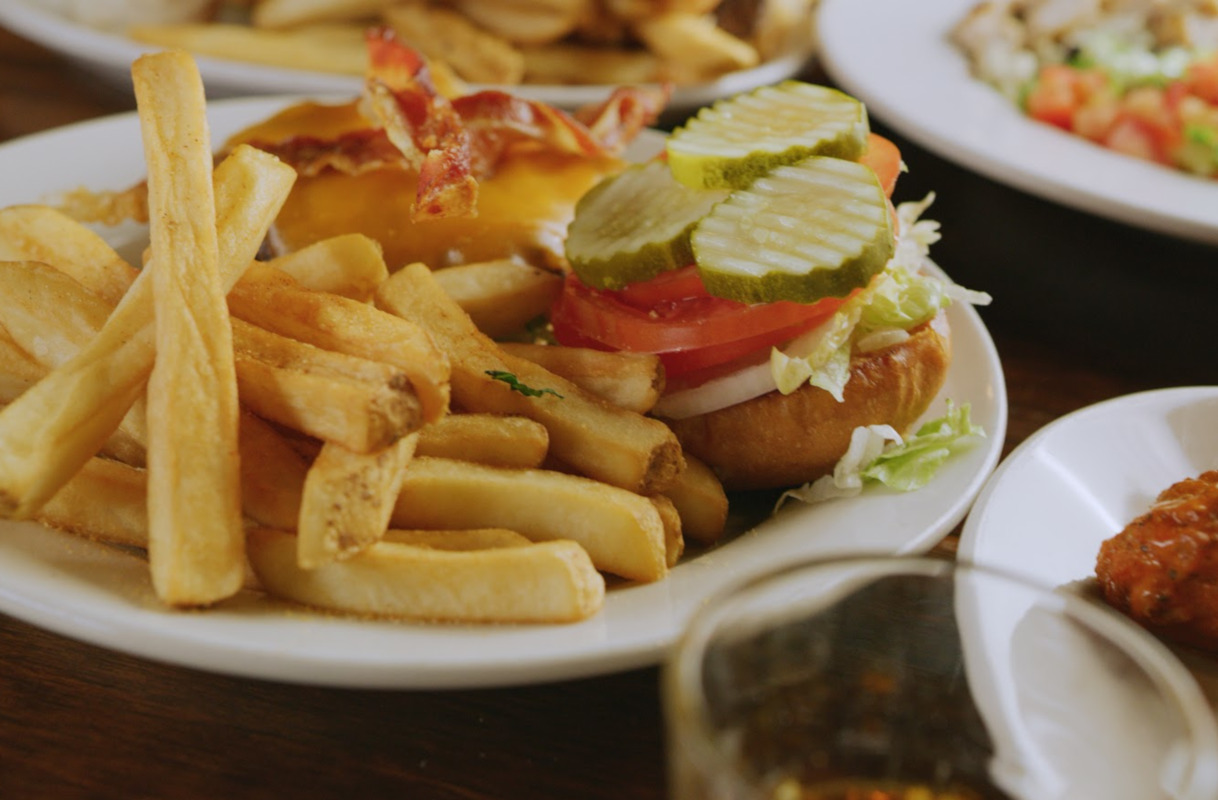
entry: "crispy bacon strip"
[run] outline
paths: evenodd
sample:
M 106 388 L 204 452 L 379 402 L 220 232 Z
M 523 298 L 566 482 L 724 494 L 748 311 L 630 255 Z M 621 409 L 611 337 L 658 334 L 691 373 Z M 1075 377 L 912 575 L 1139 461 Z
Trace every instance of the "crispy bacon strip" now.
M 291 166 L 302 176 L 315 176 L 330 168 L 351 175 L 356 175 L 394 165 L 406 166 L 401 152 L 389 139 L 382 130 L 368 128 L 341 134 L 332 138 L 303 135 L 295 136 L 279 141 L 254 140 L 249 142 L 252 146 L 272 154 Z
M 274 154 L 307 177 L 331 168 L 353 174 L 394 166 L 419 172 L 418 189 L 412 215 L 414 220 L 475 216 L 479 179 L 492 176 L 507 152 L 521 144 L 555 153 L 594 158 L 618 155 L 663 110 L 671 93 L 671 86 L 618 88 L 605 101 L 570 114 L 543 103 L 526 100 L 502 91 L 488 90 L 449 99 L 437 92 L 424 59 L 387 29 L 371 29 L 367 36 L 371 67 L 365 85 L 366 106 L 376 126 L 326 139 L 302 135 L 279 142 L 255 142 L 251 144 Z
M 661 86 L 639 87 L 617 87 L 603 103 L 586 106 L 575 112 L 575 119 L 587 127 L 589 133 L 605 150 L 619 155 L 639 134 L 642 130 L 654 123 L 666 106 L 671 96 L 673 86 L 666 84 Z
M 419 173 L 416 201 L 411 215 L 415 221 L 448 217 L 470 217 L 476 214 L 478 184 L 471 170 L 471 139 L 453 105 L 437 92 L 421 56 L 400 42 L 390 28 L 371 29 L 367 36 L 371 66 L 366 88 L 371 109 L 388 138 Z

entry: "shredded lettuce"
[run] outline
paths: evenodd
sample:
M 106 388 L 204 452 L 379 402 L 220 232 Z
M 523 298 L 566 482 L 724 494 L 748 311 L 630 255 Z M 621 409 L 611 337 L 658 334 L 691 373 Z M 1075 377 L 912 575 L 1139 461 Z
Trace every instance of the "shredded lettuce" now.
M 784 492 L 777 503 L 780 508 L 789 498 L 811 503 L 860 494 L 867 483 L 878 483 L 900 491 L 912 491 L 920 488 L 930 481 L 941 466 L 953 453 L 985 436 L 984 430 L 972 422 L 969 404 L 956 405 L 949 399 L 945 415 L 922 424 L 909 438 L 903 438 L 889 425 L 877 425 L 855 428 L 850 445 L 831 473 L 801 487 Z
M 778 390 L 787 395 L 807 382 L 829 392 L 839 402 L 843 402 L 845 386 L 850 376 L 849 363 L 854 346 L 862 339 L 883 340 L 886 332 L 905 331 L 931 319 L 954 300 L 983 306 L 991 301 L 987 294 L 966 289 L 923 271 L 930 246 L 940 238 L 938 222 L 919 218 L 934 200 L 933 192 L 921 201 L 901 203 L 897 208 L 900 231 L 893 256 L 883 271 L 864 288 L 850 297 L 830 321 L 793 342 L 785 350 L 772 349 L 770 365 Z

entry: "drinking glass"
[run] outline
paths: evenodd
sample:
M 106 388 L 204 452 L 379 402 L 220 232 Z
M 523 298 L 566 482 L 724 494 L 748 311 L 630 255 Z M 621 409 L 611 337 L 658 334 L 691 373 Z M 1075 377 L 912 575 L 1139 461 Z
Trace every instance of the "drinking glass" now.
M 1212 711 L 1190 675 L 1162 644 L 1128 620 L 1072 587 L 1046 588 L 991 569 L 934 558 L 864 556 L 809 562 L 754 581 L 709 602 L 697 613 L 663 668 L 671 798 L 675 800 L 1209 800 L 1218 799 L 1218 732 Z

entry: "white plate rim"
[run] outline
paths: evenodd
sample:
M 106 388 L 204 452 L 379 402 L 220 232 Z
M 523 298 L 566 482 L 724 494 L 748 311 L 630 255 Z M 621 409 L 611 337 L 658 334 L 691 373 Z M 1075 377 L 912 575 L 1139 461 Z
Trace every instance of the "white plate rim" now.
M 161 49 L 140 43 L 116 33 L 97 29 L 67 20 L 50 10 L 38 8 L 28 0 L 0 0 L 0 24 L 70 59 L 84 63 L 101 71 L 110 81 L 130 87 L 129 66 L 139 55 Z M 251 95 L 320 93 L 357 93 L 361 88 L 363 78 L 245 63 L 205 56 L 195 56 L 209 93 L 216 97 Z M 711 82 L 675 88 L 668 109 L 676 111 L 689 111 L 727 96 L 792 77 L 799 73 L 812 56 L 810 35 L 807 45 L 753 67 L 726 74 Z M 612 86 L 521 85 L 510 88 L 514 95 L 571 110 L 606 98 Z
M 955 355 L 946 388 L 928 414 L 942 413 L 945 398 L 972 403 L 974 420 L 986 427 L 987 439 L 951 460 L 927 488 L 908 494 L 879 491 L 814 507 L 791 507 L 724 546 L 678 566 L 664 582 L 612 591 L 603 612 L 583 624 L 535 628 L 414 626 L 295 612 L 266 614 L 265 602 L 245 597 L 221 609 L 189 614 L 164 611 L 151 597 L 142 566 L 125 554 L 28 523 L 0 522 L 0 611 L 64 635 L 156 660 L 229 674 L 308 684 L 389 688 L 437 688 L 510 685 L 576 678 L 656 664 L 679 633 L 689 613 L 711 593 L 762 570 L 793 560 L 849 552 L 925 552 L 959 523 L 1000 457 L 1007 421 L 1006 387 L 996 348 L 977 311 L 966 304 L 949 308 Z M 69 126 L 0 144 L 0 168 L 23 178 L 0 185 L 0 205 L 36 201 L 76 187 L 119 188 L 143 176 L 136 115 L 127 113 Z M 247 98 L 209 104 L 214 142 L 290 102 L 284 98 Z M 85 566 L 100 560 L 107 569 L 81 574 Z
M 1073 135 L 1027 119 L 998 92 L 969 74 L 966 60 L 945 40 L 946 33 L 978 0 L 938 0 L 932 3 L 915 3 L 904 0 L 821 0 L 817 21 L 819 57 L 828 74 L 846 91 L 865 101 L 876 118 L 929 151 L 987 177 L 1045 199 L 1140 228 L 1205 243 L 1218 243 L 1218 181 L 1199 178 L 1112 152 Z
M 1190 385 L 1145 390 L 1109 398 L 1074 410 L 1041 427 L 1012 450 L 995 469 L 978 495 L 964 522 L 957 551 L 958 557 L 964 560 L 1009 570 L 1019 568 L 1009 564 L 998 563 L 986 554 L 987 538 L 990 534 L 991 506 L 997 496 L 1006 491 L 1013 473 L 1025 467 L 1030 459 L 1044 448 L 1046 443 L 1063 432 L 1111 415 L 1125 413 L 1133 409 L 1154 414 L 1206 401 L 1218 402 L 1218 386 Z M 1033 571 L 1022 570 L 1024 577 L 1046 582 L 1045 576 Z M 1079 580 L 1089 578 L 1089 574 L 1075 576 Z M 1180 475 L 1170 480 L 1179 480 L 1190 476 Z M 1115 528 L 1109 535 L 1117 533 Z M 1168 488 L 1165 483 L 1160 489 Z

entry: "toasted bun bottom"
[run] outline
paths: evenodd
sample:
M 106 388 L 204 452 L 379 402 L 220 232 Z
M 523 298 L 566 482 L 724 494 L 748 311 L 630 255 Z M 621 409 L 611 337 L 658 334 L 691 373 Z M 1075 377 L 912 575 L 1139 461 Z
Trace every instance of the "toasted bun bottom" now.
M 912 331 L 909 339 L 888 348 L 854 356 L 851 375 L 840 403 L 822 389 L 807 385 L 786 396 L 776 391 L 714 412 L 679 420 L 666 420 L 687 452 L 711 465 L 728 489 L 761 489 L 800 485 L 829 473 L 848 447 L 853 430 L 861 425 L 888 424 L 904 435 L 928 407 L 944 383 L 951 359 L 950 335 L 946 319 L 941 313 L 936 319 Z

